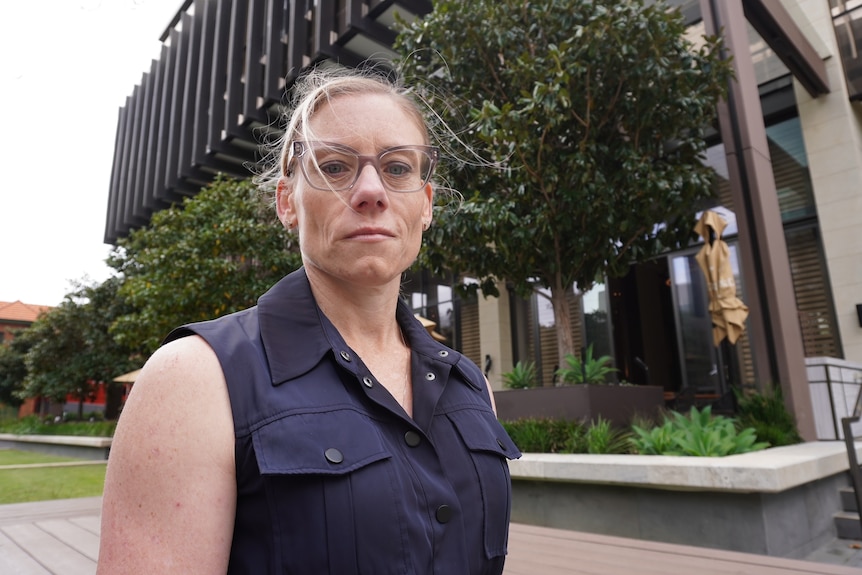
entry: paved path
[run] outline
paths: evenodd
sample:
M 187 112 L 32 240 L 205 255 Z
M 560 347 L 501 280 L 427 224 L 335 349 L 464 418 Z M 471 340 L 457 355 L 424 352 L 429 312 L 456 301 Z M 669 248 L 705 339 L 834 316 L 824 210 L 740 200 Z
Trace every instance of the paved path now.
M 666 544 L 518 524 L 511 525 L 510 550 L 504 575 L 732 575 L 862 575 L 862 552 L 858 557 L 829 555 L 830 547 L 824 548 L 824 562 L 800 561 L 687 546 Z M 91 575 L 95 574 L 99 542 L 101 497 L 0 505 L 0 575 Z M 834 548 L 839 551 L 849 543 L 837 541 Z M 847 560 L 858 567 L 847 566 Z

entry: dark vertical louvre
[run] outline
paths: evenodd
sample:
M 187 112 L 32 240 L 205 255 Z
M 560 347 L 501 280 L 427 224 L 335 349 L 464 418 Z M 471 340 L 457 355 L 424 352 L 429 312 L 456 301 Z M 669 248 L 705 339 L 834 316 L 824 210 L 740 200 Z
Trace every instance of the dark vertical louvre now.
M 153 213 L 199 191 L 220 172 L 242 178 L 250 176 L 246 165 L 257 160 L 261 140 L 267 131 L 277 127 L 286 89 L 306 67 L 330 59 L 341 65 L 356 66 L 371 55 L 352 51 L 370 50 L 369 46 L 389 46 L 396 33 L 375 20 L 396 7 L 403 14 L 420 16 L 431 11 L 431 2 L 400 0 L 186 0 L 162 37 L 162 52 L 126 102 L 119 117 L 104 239 L 113 244 L 133 229 L 147 224 Z M 363 35 L 366 41 L 349 44 L 358 35 Z
M 141 85 L 136 85 L 132 94 L 132 100 L 129 137 L 128 142 L 128 153 L 129 161 L 126 165 L 123 176 L 127 197 L 123 212 L 123 225 L 139 226 L 142 222 L 134 218 L 134 211 L 136 206 L 135 187 L 135 181 L 137 162 L 140 152 L 140 141 L 139 136 L 141 129 L 141 118 L 143 105 L 142 90 Z M 146 80 L 147 73 L 144 77 Z
M 143 181 L 144 204 L 150 214 L 164 206 L 160 201 L 157 191 L 158 165 L 161 155 L 162 140 L 161 135 L 163 123 L 162 117 L 164 110 L 162 103 L 166 83 L 165 78 L 169 60 L 167 56 L 168 49 L 163 44 L 159 60 L 155 62 L 152 75 L 153 81 L 153 92 L 150 99 L 150 107 L 148 127 L 149 131 L 147 153 L 142 162 L 146 164 Z

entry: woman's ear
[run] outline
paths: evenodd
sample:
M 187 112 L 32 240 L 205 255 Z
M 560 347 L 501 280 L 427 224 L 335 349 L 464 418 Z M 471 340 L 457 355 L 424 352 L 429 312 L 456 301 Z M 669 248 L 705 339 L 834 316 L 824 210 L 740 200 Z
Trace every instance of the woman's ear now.
M 422 212 L 422 221 L 427 223 L 426 229 L 429 227 L 433 218 L 433 209 L 434 193 L 432 184 L 429 182 L 425 187 L 422 192 L 424 196 L 424 200 Z
M 297 217 L 294 202 L 294 189 L 293 182 L 282 176 L 278 181 L 276 191 L 276 209 L 278 217 L 285 228 L 289 230 L 296 227 Z

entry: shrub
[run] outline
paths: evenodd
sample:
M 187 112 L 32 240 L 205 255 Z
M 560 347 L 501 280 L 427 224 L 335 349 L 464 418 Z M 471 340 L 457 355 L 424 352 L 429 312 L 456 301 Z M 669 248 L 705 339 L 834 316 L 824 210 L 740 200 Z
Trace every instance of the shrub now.
M 634 436 L 631 441 L 636 451 L 641 454 L 679 455 L 711 457 L 717 457 L 760 450 L 769 446 L 766 442 L 757 442 L 757 437 L 753 428 L 738 430 L 734 419 L 721 416 L 712 416 L 711 407 L 709 405 L 701 411 L 693 407 L 687 415 L 673 411 L 667 416 L 662 424 L 649 430 L 633 425 Z
M 567 354 L 564 359 L 567 366 L 558 369 L 556 373 L 563 384 L 601 384 L 606 383 L 606 377 L 617 370 L 613 365 L 613 359 L 609 356 L 593 357 L 593 348 L 592 344 L 586 349 L 583 360 L 574 354 Z
M 563 420 L 544 418 L 525 418 L 501 423 L 520 450 L 526 452 L 554 453 L 567 452 L 566 449 L 579 443 L 578 436 L 583 434 L 579 423 Z
M 109 437 L 113 436 L 117 421 L 82 421 L 54 422 L 53 419 L 42 420 L 37 416 L 31 415 L 18 419 L 9 419 L 0 421 L 0 432 L 21 435 L 63 435 Z
M 591 453 L 595 454 L 630 453 L 630 445 L 627 432 L 613 428 L 609 422 L 602 419 L 589 425 L 574 421 L 545 418 L 525 418 L 517 420 L 501 422 L 516 445 L 524 452 L 555 453 Z
M 763 394 L 753 391 L 743 392 L 735 390 L 737 401 L 738 424 L 745 427 L 750 427 L 754 429 L 758 439 L 768 442 L 770 446 L 792 445 L 802 442 L 792 415 L 785 406 L 780 386 L 774 386 Z
M 631 445 L 630 443 L 631 433 L 613 427 L 609 421 L 605 420 L 600 417 L 597 421 L 592 423 L 585 431 L 586 451 L 591 454 L 622 454 L 631 452 Z
M 536 367 L 534 362 L 528 362 L 524 363 L 520 361 L 517 362 L 512 371 L 507 372 L 502 375 L 505 387 L 512 389 L 522 389 L 534 387 L 536 383 Z

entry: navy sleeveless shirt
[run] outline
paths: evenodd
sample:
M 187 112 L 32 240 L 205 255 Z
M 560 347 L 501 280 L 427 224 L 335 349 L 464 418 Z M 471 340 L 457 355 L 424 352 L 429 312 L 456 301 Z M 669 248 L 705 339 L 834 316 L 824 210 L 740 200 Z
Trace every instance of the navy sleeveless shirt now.
M 511 491 L 507 460 L 521 455 L 494 415 L 482 373 L 469 359 L 435 341 L 400 301 L 396 317 L 412 349 L 413 413 L 412 420 L 351 349 L 315 303 L 304 268 L 285 277 L 258 300 L 258 306 L 211 321 L 184 326 L 169 334 L 167 341 L 191 334 L 201 335 L 215 351 L 226 378 L 235 428 L 237 507 L 228 574 L 354 575 L 489 575 L 502 573 L 507 544 Z

